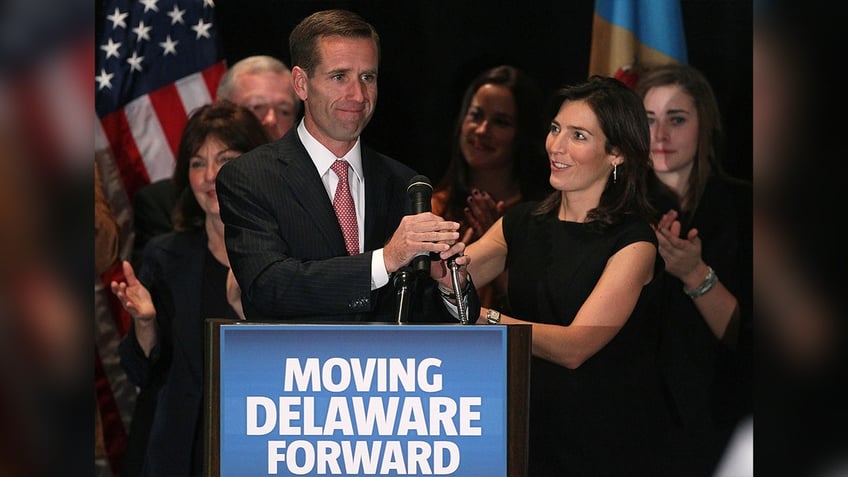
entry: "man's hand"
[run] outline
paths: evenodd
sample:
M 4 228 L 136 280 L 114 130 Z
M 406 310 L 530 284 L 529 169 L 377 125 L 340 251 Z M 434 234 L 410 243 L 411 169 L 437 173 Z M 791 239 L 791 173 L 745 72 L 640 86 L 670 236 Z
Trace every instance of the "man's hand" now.
M 392 273 L 409 264 L 415 256 L 422 252 L 431 253 L 429 252 L 440 253 L 449 251 L 459 238 L 459 223 L 451 221 L 446 221 L 441 217 L 429 212 L 424 212 L 419 214 L 404 216 L 400 224 L 384 248 L 383 255 L 387 272 Z

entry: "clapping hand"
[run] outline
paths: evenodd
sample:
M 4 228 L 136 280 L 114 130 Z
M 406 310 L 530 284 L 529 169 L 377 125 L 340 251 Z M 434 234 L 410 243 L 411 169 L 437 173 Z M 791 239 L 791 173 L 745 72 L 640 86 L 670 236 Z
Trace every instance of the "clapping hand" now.
M 666 264 L 666 270 L 674 276 L 682 280 L 689 274 L 695 271 L 701 261 L 701 242 L 696 227 L 689 230 L 684 239 L 680 237 L 682 224 L 678 219 L 678 211 L 670 210 L 661 217 L 657 226 L 656 231 L 660 253 Z
M 504 201 L 495 201 L 487 192 L 473 189 L 467 200 L 468 206 L 464 208 L 465 218 L 469 226 L 463 239 L 464 243 L 471 243 L 479 238 L 503 215 L 505 207 Z

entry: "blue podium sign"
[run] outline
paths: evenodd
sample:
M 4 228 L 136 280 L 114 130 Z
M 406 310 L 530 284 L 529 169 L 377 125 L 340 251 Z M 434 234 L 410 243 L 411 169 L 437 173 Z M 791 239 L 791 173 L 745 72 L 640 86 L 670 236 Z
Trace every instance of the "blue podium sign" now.
M 358 476 L 387 475 L 507 476 L 507 334 L 505 326 L 419 325 L 362 325 L 250 324 L 245 322 L 220 326 L 220 402 L 219 466 L 221 476 L 266 475 L 335 475 Z

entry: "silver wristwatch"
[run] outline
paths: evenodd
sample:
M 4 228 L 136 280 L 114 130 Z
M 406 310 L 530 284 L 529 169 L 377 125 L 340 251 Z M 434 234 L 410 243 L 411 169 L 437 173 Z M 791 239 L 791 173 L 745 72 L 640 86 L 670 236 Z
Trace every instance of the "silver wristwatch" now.
M 488 325 L 489 324 L 499 324 L 500 322 L 501 317 L 501 313 L 497 310 L 489 309 L 486 315 Z

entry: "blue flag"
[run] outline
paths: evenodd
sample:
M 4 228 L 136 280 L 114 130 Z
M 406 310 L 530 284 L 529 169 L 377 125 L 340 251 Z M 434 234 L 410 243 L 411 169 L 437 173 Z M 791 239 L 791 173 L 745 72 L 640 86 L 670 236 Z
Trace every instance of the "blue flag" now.
M 596 0 L 592 36 L 589 74 L 617 77 L 632 86 L 640 69 L 654 65 L 673 62 L 687 63 L 687 54 L 680 3 L 680 0 Z

